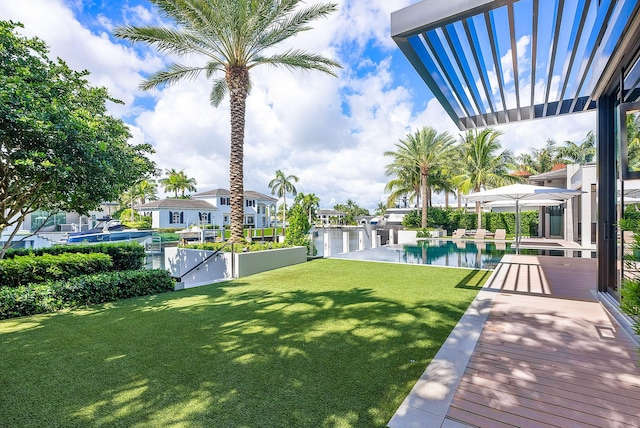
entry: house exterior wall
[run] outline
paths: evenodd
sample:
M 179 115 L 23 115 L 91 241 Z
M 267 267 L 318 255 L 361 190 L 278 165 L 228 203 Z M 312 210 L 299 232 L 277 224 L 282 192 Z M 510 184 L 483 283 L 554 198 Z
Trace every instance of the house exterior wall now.
M 192 225 L 209 224 L 214 224 L 215 215 L 215 211 L 200 210 L 183 208 L 165 208 L 151 211 L 152 223 L 152 228 L 185 228 Z M 207 215 L 207 220 L 200 220 L 201 214 Z M 209 214 L 211 218 L 211 223 L 209 223 L 208 218 Z

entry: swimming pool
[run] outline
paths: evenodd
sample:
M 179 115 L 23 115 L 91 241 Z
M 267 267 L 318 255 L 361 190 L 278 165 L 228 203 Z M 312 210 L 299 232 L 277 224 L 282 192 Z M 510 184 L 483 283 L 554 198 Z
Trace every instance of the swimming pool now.
M 432 265 L 440 266 L 459 267 L 478 269 L 494 269 L 505 254 L 515 254 L 515 250 L 510 242 L 433 240 L 425 240 L 417 243 L 389 245 L 360 251 L 338 254 L 331 257 L 346 259 Z M 521 249 L 520 254 L 574 257 L 581 257 L 580 251 L 557 249 Z

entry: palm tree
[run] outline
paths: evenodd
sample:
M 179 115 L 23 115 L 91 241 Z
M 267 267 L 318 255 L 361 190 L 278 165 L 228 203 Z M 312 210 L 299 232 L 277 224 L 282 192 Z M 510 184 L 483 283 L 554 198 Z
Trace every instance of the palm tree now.
M 383 216 L 385 215 L 388 208 L 387 204 L 383 203 L 384 202 L 379 202 L 376 208 L 375 215 L 378 216 Z
M 417 198 L 419 206 L 420 182 L 420 173 L 419 169 L 414 167 L 400 164 L 400 163 L 393 162 L 387 166 L 385 172 L 387 176 L 396 176 L 386 184 L 384 188 L 385 192 L 390 192 L 387 202 L 387 206 L 394 206 L 398 200 L 410 201 Z
M 510 174 L 510 170 L 514 167 L 512 153 L 507 149 L 503 150 L 498 140 L 500 132 L 488 128 L 481 131 L 475 130 L 470 130 L 460 136 L 459 155 L 461 174 L 455 177 L 453 181 L 457 183 L 461 192 L 465 194 L 471 191 L 477 192 L 484 188 L 496 187 L 511 183 L 519 182 L 520 178 Z M 481 229 L 481 211 L 480 202 L 476 202 L 476 211 L 478 219 L 477 227 Z
M 294 203 L 297 203 L 301 205 L 304 211 L 308 213 L 308 219 L 311 226 L 313 223 L 313 219 L 316 215 L 316 210 L 319 208 L 320 198 L 313 193 L 308 194 L 298 193 L 295 199 Z
M 419 170 L 422 207 L 422 219 L 421 224 L 424 229 L 427 225 L 427 211 L 428 199 L 427 195 L 430 184 L 429 179 L 430 175 L 443 168 L 448 159 L 451 157 L 454 140 L 447 132 L 439 133 L 434 129 L 429 127 L 424 127 L 413 134 L 407 134 L 406 140 L 401 140 L 396 145 L 397 151 L 388 151 L 383 154 L 394 158 L 393 163 L 387 166 L 387 171 L 396 169 L 401 170 L 404 168 Z
M 122 194 L 120 198 L 121 204 L 130 206 L 131 210 L 130 217 L 130 221 L 134 222 L 134 207 L 135 203 L 145 204 L 147 200 L 157 200 L 157 185 L 153 179 L 145 179 L 130 188 L 130 189 Z
M 558 147 L 558 155 L 567 163 L 572 163 L 582 165 L 593 161 L 596 154 L 595 139 L 595 135 L 593 131 L 589 131 L 585 139 L 581 144 L 577 144 L 571 141 L 565 141 L 564 146 Z
M 287 176 L 280 170 L 276 170 L 276 177 L 267 184 L 272 194 L 278 196 L 278 198 L 283 198 L 284 211 L 283 212 L 283 233 L 286 233 L 286 194 L 290 193 L 294 196 L 298 193 L 293 183 L 299 181 L 298 176 L 292 175 Z
M 548 139 L 545 146 L 539 149 L 531 149 L 529 153 L 524 153 L 518 156 L 519 168 L 520 170 L 525 171 L 530 175 L 544 173 L 552 170 L 555 165 L 559 163 L 565 163 L 554 140 Z
M 195 178 L 191 178 L 186 175 L 183 170 L 177 171 L 174 168 L 165 170 L 167 176 L 159 180 L 160 183 L 163 187 L 165 192 L 174 192 L 176 198 L 178 198 L 178 192 L 181 192 L 181 196 L 184 197 L 185 190 L 192 191 L 196 191 L 196 182 Z
M 276 52 L 275 48 L 283 42 L 302 32 L 310 29 L 309 23 L 319 18 L 325 17 L 338 8 L 334 3 L 323 3 L 306 6 L 302 0 L 175 0 L 151 0 L 167 16 L 174 19 L 178 26 L 152 27 L 141 27 L 127 26 L 116 28 L 114 35 L 136 42 L 143 42 L 156 47 L 159 51 L 184 57 L 194 53 L 206 57 L 206 62 L 201 65 L 188 65 L 173 63 L 163 70 L 150 75 L 140 86 L 144 91 L 166 84 L 173 84 L 185 79 L 191 80 L 204 73 L 207 78 L 213 78 L 213 84 L 209 99 L 213 106 L 218 106 L 228 92 L 230 97 L 231 125 L 230 174 L 231 212 L 231 242 L 243 241 L 243 153 L 246 99 L 250 88 L 250 69 L 262 64 L 292 69 L 317 70 L 336 76 L 332 69 L 340 66 L 337 62 L 316 54 L 289 48 L 282 52 Z

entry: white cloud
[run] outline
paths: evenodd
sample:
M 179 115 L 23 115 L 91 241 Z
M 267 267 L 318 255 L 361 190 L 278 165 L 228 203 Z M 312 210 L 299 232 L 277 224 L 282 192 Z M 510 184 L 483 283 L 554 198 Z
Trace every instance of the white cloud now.
M 290 45 L 339 59 L 344 67 L 336 78 L 317 72 L 302 73 L 260 66 L 252 72 L 253 89 L 247 103 L 245 142 L 245 188 L 268 193 L 267 185 L 278 168 L 301 178 L 296 188 L 301 192 L 318 194 L 323 208 L 352 199 L 363 207 L 374 208 L 381 200 L 385 183 L 384 167 L 390 161 L 382 155 L 408 133 L 427 125 L 456 135 L 460 132 L 436 100 L 431 98 L 422 108 L 414 105 L 427 86 L 407 87 L 398 83 L 398 75 L 415 72 L 404 62 L 394 63 L 390 56 L 397 48 L 389 36 L 390 13 L 417 1 L 357 0 L 339 0 L 339 13 L 313 23 L 314 28 L 290 41 Z M 127 103 L 124 107 L 112 106 L 112 113 L 130 121 L 134 141 L 152 143 L 157 151 L 153 158 L 160 168 L 184 169 L 188 176 L 196 178 L 199 191 L 228 186 L 230 132 L 228 98 L 216 109 L 208 103 L 211 82 L 201 79 L 145 93 L 137 89 L 144 75 L 162 69 L 166 60 L 145 47 L 117 42 L 109 33 L 116 25 L 156 23 L 161 22 L 150 4 L 122 8 L 119 14 L 99 14 L 85 28 L 72 12 L 81 10 L 83 3 L 72 4 L 73 10 L 63 0 L 22 0 L 0 3 L 0 16 L 25 23 L 24 35 L 39 35 L 50 46 L 53 56 L 64 58 L 73 69 L 90 69 L 92 83 L 107 86 L 113 95 Z M 505 131 L 501 143 L 517 152 L 543 143 L 548 139 L 581 141 L 588 129 L 584 126 L 595 121 L 580 115 L 574 119 L 564 118 L 553 121 L 534 121 L 497 128 Z M 519 53 L 528 41 L 520 40 L 518 48 Z M 186 62 L 199 61 L 187 57 Z

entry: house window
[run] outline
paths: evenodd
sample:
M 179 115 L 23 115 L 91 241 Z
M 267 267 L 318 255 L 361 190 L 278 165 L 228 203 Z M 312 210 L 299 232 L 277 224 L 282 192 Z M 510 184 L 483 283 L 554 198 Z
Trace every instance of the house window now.
M 211 223 L 211 213 L 207 212 L 199 212 L 199 221 L 203 223 Z
M 170 210 L 169 215 L 169 223 L 172 224 L 182 224 L 184 221 L 184 216 L 183 212 L 171 212 Z
M 230 205 L 230 197 L 220 197 L 220 205 Z
M 256 201 L 254 200 L 245 200 L 245 206 L 248 207 L 255 207 L 256 205 Z
M 251 215 L 252 216 L 245 216 L 245 225 L 251 226 L 255 225 L 255 217 Z
M 224 215 L 223 219 L 223 223 L 225 224 L 229 224 L 230 223 L 229 219 L 229 215 Z

